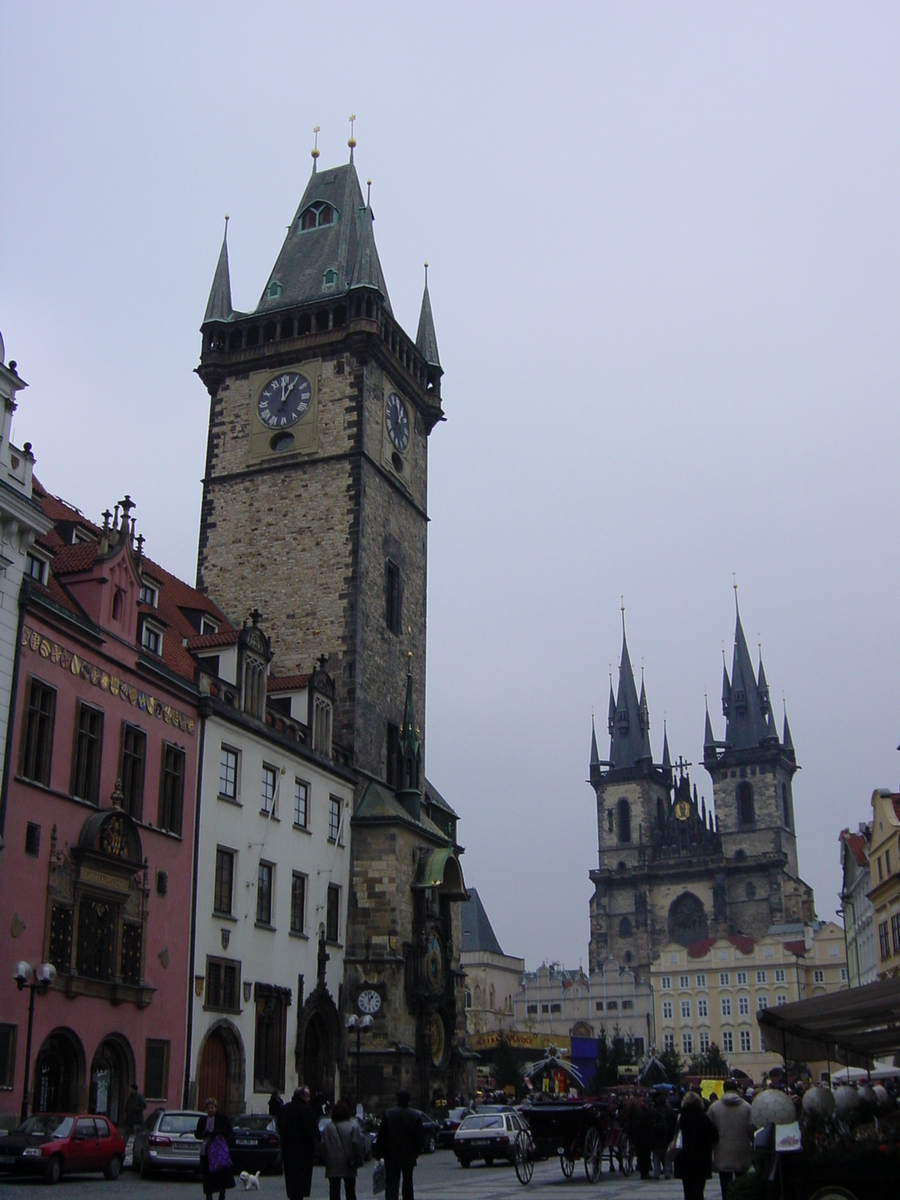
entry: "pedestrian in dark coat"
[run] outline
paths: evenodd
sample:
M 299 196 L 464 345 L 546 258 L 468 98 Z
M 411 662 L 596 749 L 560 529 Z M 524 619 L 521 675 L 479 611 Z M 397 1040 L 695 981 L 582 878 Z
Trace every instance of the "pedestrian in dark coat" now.
M 199 1119 L 195 1131 L 195 1137 L 202 1140 L 200 1159 L 203 1191 L 208 1200 L 211 1200 L 214 1193 L 218 1193 L 219 1200 L 224 1200 L 226 1190 L 232 1189 L 236 1186 L 233 1171 L 230 1166 L 217 1169 L 210 1169 L 209 1154 L 210 1146 L 214 1139 L 220 1137 L 225 1140 L 226 1146 L 230 1143 L 232 1136 L 232 1125 L 229 1118 L 217 1110 L 217 1101 L 211 1096 L 206 1102 L 206 1116 Z
M 712 1176 L 712 1148 L 718 1138 L 718 1131 L 704 1110 L 702 1097 L 694 1092 L 687 1092 L 683 1099 L 679 1121 L 682 1137 L 682 1151 L 676 1163 L 676 1176 L 682 1179 L 685 1200 L 703 1200 L 706 1180 Z
M 293 1093 L 292 1100 L 281 1108 L 276 1120 L 281 1143 L 285 1188 L 288 1200 L 305 1200 L 311 1193 L 315 1147 L 318 1136 L 318 1123 L 309 1103 L 309 1089 L 299 1086 Z
M 379 1127 L 375 1147 L 376 1156 L 385 1160 L 385 1200 L 399 1200 L 401 1175 L 402 1179 L 402 1200 L 414 1200 L 413 1174 L 423 1136 L 422 1114 L 410 1108 L 410 1093 L 402 1088 L 397 1094 L 397 1105 L 386 1112 Z
M 651 1157 L 653 1145 L 653 1129 L 651 1108 L 647 1096 L 642 1096 L 633 1116 L 632 1125 L 632 1144 L 634 1145 L 638 1169 L 641 1179 L 645 1180 L 650 1177 Z

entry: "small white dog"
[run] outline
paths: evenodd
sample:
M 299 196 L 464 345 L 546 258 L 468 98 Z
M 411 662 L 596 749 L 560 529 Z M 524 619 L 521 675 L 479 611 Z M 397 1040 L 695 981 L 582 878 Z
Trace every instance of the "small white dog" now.
M 246 1171 L 241 1171 L 239 1177 L 246 1191 L 255 1190 L 259 1190 L 260 1186 L 260 1170 L 253 1174 L 251 1174 Z

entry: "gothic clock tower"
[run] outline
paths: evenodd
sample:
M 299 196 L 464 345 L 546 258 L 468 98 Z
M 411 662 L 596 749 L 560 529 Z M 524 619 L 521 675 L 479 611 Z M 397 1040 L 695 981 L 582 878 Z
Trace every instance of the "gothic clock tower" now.
M 200 375 L 210 394 L 209 432 L 201 514 L 197 581 L 238 623 L 255 605 L 264 608 L 278 675 L 309 672 L 323 652 L 337 687 L 334 739 L 351 751 L 356 768 L 393 785 L 408 661 L 413 664 L 415 689 L 424 713 L 425 671 L 428 435 L 442 415 L 440 396 L 441 370 L 426 280 L 416 338 L 409 337 L 394 317 L 374 239 L 372 207 L 359 188 L 352 141 L 348 165 L 317 171 L 318 150 L 313 152 L 313 171 L 255 311 L 244 314 L 232 308 L 226 240 L 223 244 L 203 323 Z

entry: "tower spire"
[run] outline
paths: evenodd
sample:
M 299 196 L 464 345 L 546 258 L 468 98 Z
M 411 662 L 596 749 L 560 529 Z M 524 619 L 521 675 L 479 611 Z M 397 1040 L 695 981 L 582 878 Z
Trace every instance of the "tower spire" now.
M 231 298 L 230 277 L 227 244 L 227 233 L 229 217 L 226 213 L 223 239 L 203 322 L 203 326 L 210 322 L 229 320 L 233 312 Z
M 617 697 L 615 701 L 613 726 L 611 734 L 610 761 L 618 769 L 630 769 L 646 758 L 652 761 L 649 739 L 649 714 L 646 708 L 646 692 L 642 686 L 642 699 L 639 700 L 629 653 L 625 629 L 623 600 L 622 610 L 623 638 Z
M 427 364 L 440 370 L 440 362 L 428 286 L 428 263 L 425 262 L 425 282 L 416 340 L 416 348 L 421 353 Z
M 594 716 L 592 711 L 592 729 L 589 774 L 590 783 L 595 787 L 599 785 L 601 772 L 599 755 L 597 743 Z

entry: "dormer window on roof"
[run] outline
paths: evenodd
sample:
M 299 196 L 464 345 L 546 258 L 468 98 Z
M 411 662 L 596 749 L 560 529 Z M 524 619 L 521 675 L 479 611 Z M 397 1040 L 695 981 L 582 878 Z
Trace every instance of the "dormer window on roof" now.
M 338 274 L 336 270 L 330 268 L 325 271 L 323 279 L 323 286 L 328 287 L 334 286 L 337 282 L 338 278 Z
M 159 592 L 158 588 L 151 584 L 147 583 L 142 583 L 140 591 L 140 601 L 154 608 L 158 608 L 158 598 Z
M 200 633 L 201 635 L 218 633 L 218 625 L 205 615 L 201 617 L 200 628 Z
M 161 656 L 162 652 L 163 632 L 159 627 L 144 619 L 141 631 L 141 644 L 144 649 L 155 655 Z
M 283 288 L 281 282 L 274 280 L 270 282 L 268 289 L 268 298 L 277 298 L 282 294 Z
M 336 213 L 332 206 L 324 202 L 315 202 L 306 209 L 301 217 L 301 230 L 305 231 L 335 223 Z

